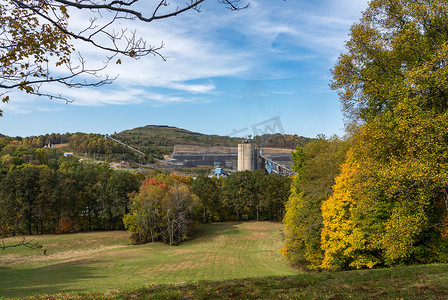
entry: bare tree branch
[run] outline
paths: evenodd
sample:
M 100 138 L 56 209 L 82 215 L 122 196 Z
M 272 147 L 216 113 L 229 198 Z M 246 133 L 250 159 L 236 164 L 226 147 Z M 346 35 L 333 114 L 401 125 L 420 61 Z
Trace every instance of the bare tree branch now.
M 64 5 L 71 6 L 80 9 L 102 10 L 101 9 L 123 13 L 126 13 L 137 18 L 141 21 L 146 22 L 151 22 L 157 20 L 164 19 L 176 16 L 187 11 L 191 10 L 195 8 L 206 0 L 200 0 L 192 1 L 184 7 L 179 9 L 178 7 L 173 11 L 166 14 L 156 15 L 162 5 L 166 7 L 170 5 L 166 0 L 162 0 L 157 6 L 150 17 L 145 17 L 141 12 L 134 10 L 125 8 L 122 6 L 130 6 L 139 0 L 133 0 L 126 4 L 124 1 L 111 1 L 110 3 L 98 4 L 101 2 L 93 1 L 88 1 L 88 5 L 83 3 L 87 1 L 76 1 L 58 0 L 53 1 Z M 222 1 L 229 4 L 235 1 L 226 1 Z
M 30 248 L 37 248 L 38 244 L 39 243 L 32 242 L 35 240 L 26 240 L 26 238 L 24 236 L 19 242 L 8 244 L 5 243 L 5 240 L 2 236 L 1 238 L 0 247 L 3 251 L 4 250 L 8 248 L 12 248 L 24 246 Z

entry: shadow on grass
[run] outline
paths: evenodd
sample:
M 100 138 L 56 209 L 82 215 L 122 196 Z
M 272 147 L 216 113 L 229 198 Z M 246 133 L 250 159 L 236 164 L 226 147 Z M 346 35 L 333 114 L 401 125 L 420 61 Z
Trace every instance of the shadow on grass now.
M 122 292 L 116 296 L 120 299 L 131 299 L 137 297 L 155 299 L 283 299 L 299 298 L 304 299 L 434 299 L 448 299 L 448 264 L 436 264 L 434 265 L 423 265 L 369 270 L 337 272 L 307 273 L 294 276 L 273 276 L 262 278 L 251 278 L 222 281 L 205 281 L 175 285 L 166 285 L 153 286 L 138 290 Z
M 196 227 L 193 233 L 189 239 L 185 243 L 189 243 L 194 241 L 195 243 L 199 241 L 203 242 L 207 242 L 217 237 L 217 236 L 238 234 L 241 230 L 236 226 L 244 222 L 238 221 L 234 222 L 226 222 L 220 223 L 220 222 L 201 224 Z
M 94 278 L 99 278 L 100 276 L 95 275 L 95 267 L 91 265 L 104 262 L 100 260 L 81 259 L 81 260 L 57 263 L 43 267 L 16 268 L 6 267 L 0 267 L 0 298 L 7 297 L 22 297 L 40 294 L 51 294 L 71 292 L 74 291 L 68 286 L 73 286 L 73 282 Z

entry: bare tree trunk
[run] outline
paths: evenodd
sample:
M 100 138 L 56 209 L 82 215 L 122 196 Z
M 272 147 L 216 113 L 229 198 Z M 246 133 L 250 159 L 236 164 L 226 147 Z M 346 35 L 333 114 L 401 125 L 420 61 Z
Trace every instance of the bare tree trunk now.
M 441 191 L 444 198 L 445 204 L 445 211 L 446 209 L 447 216 L 448 218 L 448 193 L 447 188 L 442 188 Z
M 172 243 L 171 238 L 171 236 L 170 222 L 169 211 L 171 210 L 167 209 L 167 228 L 168 238 L 169 238 L 168 242 L 171 246 Z

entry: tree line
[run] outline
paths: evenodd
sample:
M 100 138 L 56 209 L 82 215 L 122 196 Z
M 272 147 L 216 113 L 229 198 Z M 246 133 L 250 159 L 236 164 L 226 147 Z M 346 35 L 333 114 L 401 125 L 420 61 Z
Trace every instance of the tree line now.
M 290 192 L 291 179 L 277 174 L 266 174 L 264 170 L 257 170 L 253 171 L 242 171 L 233 173 L 226 178 L 210 178 L 203 175 L 197 177 L 192 184 L 192 192 L 200 198 L 200 209 L 203 213 L 197 218 L 203 222 L 229 220 L 272 220 L 281 221 L 284 214 L 284 205 L 289 196 Z
M 281 148 L 295 150 L 298 145 L 303 146 L 313 140 L 313 138 L 304 137 L 296 134 L 283 134 L 278 133 L 274 134 L 269 134 L 257 135 L 252 138 L 255 144 L 265 147 Z
M 100 165 L 80 163 L 72 159 L 61 164 L 57 170 L 44 165 L 35 165 L 25 164 L 8 172 L 0 177 L 0 219 L 9 226 L 3 226 L 3 235 L 12 234 L 29 234 L 62 233 L 93 230 L 110 230 L 123 228 L 122 219 L 124 214 L 129 211 L 129 194 L 138 189 L 140 179 L 138 175 L 122 172 L 113 171 L 106 165 Z
M 35 153 L 46 147 L 55 147 L 62 144 L 63 148 L 59 148 L 59 153 L 63 153 L 63 149 L 87 154 L 91 156 L 94 156 L 98 159 L 120 160 L 149 163 L 155 163 L 154 158 L 163 158 L 160 152 L 152 148 L 136 147 L 145 153 L 144 157 L 139 156 L 122 145 L 104 137 L 104 135 L 96 134 L 79 133 L 51 134 L 28 137 L 0 137 L 0 160 L 4 159 L 9 160 L 8 168 L 11 164 L 18 165 L 25 163 L 30 163 L 37 164 L 42 163 L 35 160 Z M 9 157 L 4 158 L 5 154 Z
M 346 53 L 341 55 L 334 69 L 332 87 L 339 92 L 347 120 L 348 137 L 345 142 L 324 140 L 317 142 L 325 147 L 319 150 L 310 145 L 300 148 L 295 156 L 297 172 L 285 215 L 286 237 L 282 251 L 294 265 L 304 268 L 334 270 L 368 268 L 420 263 L 448 262 L 448 81 L 448 32 L 445 27 L 448 22 L 448 8 L 445 1 L 375 0 L 370 2 L 360 22 L 352 26 Z M 310 174 L 321 164 L 328 172 Z

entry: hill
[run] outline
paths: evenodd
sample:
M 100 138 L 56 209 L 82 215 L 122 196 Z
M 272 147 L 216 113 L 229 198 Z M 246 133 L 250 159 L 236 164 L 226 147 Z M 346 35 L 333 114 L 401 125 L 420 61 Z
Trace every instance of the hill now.
M 149 125 L 123 131 L 111 136 L 126 143 L 143 151 L 150 149 L 155 149 L 164 154 L 169 154 L 173 152 L 176 145 L 183 145 L 209 147 L 235 147 L 244 141 L 244 138 L 215 135 L 209 135 L 191 131 L 175 127 L 159 125 Z M 304 145 L 314 139 L 311 138 L 289 134 L 265 134 L 261 136 L 255 136 L 252 141 L 256 144 L 265 147 L 292 149 L 296 149 L 297 145 Z
M 175 145 L 183 144 L 183 145 L 206 146 L 235 147 L 239 143 L 240 143 L 245 139 L 232 137 L 215 135 L 208 135 L 180 128 L 160 125 L 149 125 L 145 126 L 123 131 L 112 135 L 112 137 L 132 146 L 140 149 L 157 148 L 162 151 L 163 154 L 168 154 L 172 153 Z
M 115 162 L 126 161 L 147 164 L 154 164 L 157 159 L 162 160 L 167 155 L 171 155 L 177 145 L 200 147 L 209 147 L 234 148 L 246 139 L 236 137 L 209 135 L 171 126 L 155 125 L 149 125 L 126 130 L 110 136 L 144 153 L 143 157 L 114 141 L 107 139 L 101 134 L 89 134 L 80 132 L 74 133 L 55 133 L 37 136 L 23 137 L 0 137 L 0 157 L 7 154 L 15 156 L 22 160 L 25 147 L 28 154 L 32 155 L 36 149 L 46 146 L 57 148 L 88 158 L 92 157 L 96 160 L 107 160 Z M 303 145 L 313 139 L 301 136 L 282 134 L 266 134 L 261 136 L 255 136 L 251 141 L 266 148 L 273 148 L 294 149 L 299 145 Z M 29 162 L 31 155 L 24 162 Z

